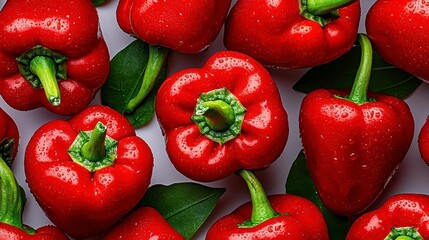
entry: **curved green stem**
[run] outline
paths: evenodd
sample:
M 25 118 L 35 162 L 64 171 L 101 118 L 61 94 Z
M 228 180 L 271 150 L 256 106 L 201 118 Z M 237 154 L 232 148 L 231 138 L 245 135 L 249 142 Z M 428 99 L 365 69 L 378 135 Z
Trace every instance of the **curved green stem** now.
M 60 92 L 57 81 L 56 76 L 56 65 L 55 61 L 51 58 L 46 56 L 35 56 L 30 62 L 29 67 L 30 71 L 39 78 L 45 92 L 46 96 L 48 100 L 52 105 L 57 106 L 60 104 Z
M 358 40 L 360 44 L 361 48 L 361 56 L 360 65 L 358 69 L 357 73 L 351 92 L 348 99 L 357 104 L 362 104 L 367 102 L 367 95 L 368 87 L 371 75 L 372 63 L 373 53 L 371 43 L 367 36 L 364 34 L 358 34 Z
M 169 53 L 169 49 L 159 46 L 149 45 L 149 56 L 148 61 L 141 85 L 139 90 L 135 97 L 131 99 L 128 103 L 126 107 L 126 112 L 131 112 L 145 99 L 152 89 L 157 79 L 163 65 Z
M 306 0 L 307 11 L 315 15 L 321 16 L 322 15 L 328 14 L 334 11 L 354 2 L 356 0 Z
M 82 157 L 90 161 L 97 161 L 101 159 L 106 156 L 105 142 L 107 130 L 106 126 L 102 123 L 98 122 L 95 127 L 90 137 L 89 141 L 82 145 L 81 152 Z
M 254 174 L 254 173 L 248 170 L 239 170 L 238 173 L 245 181 L 248 187 L 250 193 L 252 204 L 252 212 L 251 219 L 239 226 L 244 227 L 252 227 L 257 225 L 269 219 L 279 215 L 272 207 L 267 197 L 262 185 Z
M 205 116 L 207 125 L 211 128 L 216 131 L 223 131 L 229 128 L 233 124 L 235 120 L 235 116 L 233 108 L 227 103 L 221 100 L 215 100 L 213 101 L 208 101 L 203 103 L 203 107 L 205 108 L 205 112 L 201 115 Z
M 23 209 L 26 201 L 24 192 L 17 182 L 11 169 L 7 165 L 4 160 L 0 158 L 0 222 L 15 226 L 22 229 L 23 228 L 22 215 Z

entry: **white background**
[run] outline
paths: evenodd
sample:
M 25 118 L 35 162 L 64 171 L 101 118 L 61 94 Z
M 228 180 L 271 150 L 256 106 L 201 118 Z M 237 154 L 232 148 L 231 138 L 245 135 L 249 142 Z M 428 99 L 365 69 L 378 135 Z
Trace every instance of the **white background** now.
M 265 187 L 267 194 L 284 193 L 286 180 L 290 167 L 300 150 L 301 146 L 298 129 L 298 113 L 304 94 L 292 90 L 293 85 L 307 70 L 277 70 L 269 69 L 281 92 L 282 100 L 289 117 L 289 124 L 290 130 L 288 143 L 281 157 L 268 168 L 257 173 L 259 178 Z M 411 192 L 429 194 L 429 190 L 427 186 L 428 181 L 429 167 L 423 162 L 418 151 L 417 142 L 417 136 L 429 112 L 426 104 L 429 93 L 429 85 L 423 84 L 405 101 L 410 105 L 415 121 L 415 135 L 410 149 L 398 171 L 382 194 L 372 207 L 378 206 L 387 198 L 397 193 Z M 20 185 L 25 189 L 28 200 L 24 215 L 24 223 L 35 228 L 51 223 L 41 210 L 30 192 L 26 183 L 23 169 L 24 153 L 28 141 L 36 129 L 46 122 L 56 119 L 67 119 L 68 117 L 59 116 L 42 109 L 25 112 L 20 112 L 9 107 L 1 98 L 0 106 L 13 117 L 19 128 L 21 138 L 19 150 L 13 169 Z M 138 130 L 137 134 L 149 144 L 153 152 L 155 161 L 151 184 L 163 184 L 168 185 L 173 183 L 191 181 L 175 170 L 168 159 L 165 149 L 164 141 L 157 120 L 153 119 L 148 125 Z M 223 180 L 203 184 L 214 187 L 223 187 L 227 189 L 216 208 L 206 223 L 196 235 L 194 239 L 203 239 L 208 228 L 214 221 L 229 213 L 238 206 L 249 200 L 248 192 L 242 180 L 237 176 L 233 175 Z M 120 30 L 116 22 L 115 12 L 118 0 L 112 0 L 107 4 L 98 8 L 101 28 L 109 49 L 111 57 L 130 43 L 133 39 Z M 185 68 L 192 67 L 200 67 L 213 53 L 225 49 L 222 42 L 223 34 L 223 29 L 207 52 L 191 55 L 176 53 L 171 53 L 169 57 L 169 64 L 168 75 Z M 364 23 L 366 11 L 375 0 L 362 0 L 362 16 L 359 32 L 365 32 Z M 98 94 L 92 104 L 100 103 L 100 98 Z M 5 0 L 0 0 L 0 7 L 4 5 Z

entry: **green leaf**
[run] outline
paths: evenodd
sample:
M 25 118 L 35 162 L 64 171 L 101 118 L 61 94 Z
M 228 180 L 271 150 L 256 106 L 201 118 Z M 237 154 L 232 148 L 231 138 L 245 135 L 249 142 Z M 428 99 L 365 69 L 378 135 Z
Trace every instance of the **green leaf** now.
M 321 211 L 323 215 L 327 225 L 329 234 L 331 240 L 344 240 L 351 225 L 351 224 L 347 217 L 338 216 L 332 213 L 325 207 L 320 198 L 315 187 L 314 183 L 310 177 L 309 172 L 307 168 L 306 161 L 303 151 L 301 151 L 294 162 L 291 168 L 287 179 L 286 188 L 287 193 L 303 197 L 313 202 Z
M 361 50 L 359 46 L 354 46 L 350 51 L 339 58 L 329 63 L 311 68 L 293 87 L 293 89 L 301 92 L 308 93 L 314 90 L 322 88 L 327 89 L 346 89 L 352 87 L 359 66 Z M 403 99 L 410 95 L 422 82 L 421 80 L 402 70 L 385 62 L 377 52 L 373 51 L 373 62 L 371 76 L 368 89 L 373 92 L 377 92 L 398 97 Z
M 176 183 L 168 186 L 162 185 L 154 185 L 149 188 L 137 207 L 146 206 L 151 206 L 158 210 L 171 226 L 187 239 L 191 239 L 192 237 L 206 220 L 216 205 L 218 200 L 225 191 L 225 188 L 211 188 L 195 183 Z
M 135 110 L 131 112 L 126 112 L 127 105 L 133 97 L 137 95 L 139 89 L 142 84 L 143 78 L 148 63 L 149 51 L 148 53 L 149 45 L 138 39 L 130 44 L 113 57 L 111 61 L 109 75 L 105 83 L 101 89 L 101 98 L 102 104 L 111 107 L 128 118 L 135 128 L 141 127 L 148 123 L 154 116 L 154 101 L 157 90 L 166 77 L 166 65 L 164 65 L 151 92 Z

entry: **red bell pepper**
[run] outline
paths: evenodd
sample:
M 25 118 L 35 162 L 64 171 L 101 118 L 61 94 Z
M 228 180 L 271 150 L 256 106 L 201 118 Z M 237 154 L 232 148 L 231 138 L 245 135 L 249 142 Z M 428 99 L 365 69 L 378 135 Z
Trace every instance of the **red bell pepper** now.
M 429 165 L 429 117 L 428 117 L 422 127 L 419 134 L 418 139 L 418 145 L 421 156 L 427 165 Z
M 429 226 L 428 222 L 429 216 L 429 196 L 421 194 L 398 194 L 389 199 L 379 208 L 370 212 L 366 213 L 358 218 L 351 227 L 345 240 L 364 240 L 368 239 L 377 240 L 418 240 L 429 239 Z
M 69 120 L 55 120 L 47 123 L 38 129 L 30 140 L 25 153 L 25 173 L 29 187 L 35 198 L 50 220 L 73 238 L 85 238 L 93 236 L 107 230 L 136 205 L 145 192 L 150 182 L 153 165 L 153 157 L 149 146 L 140 138 L 136 136 L 133 128 L 126 118 L 117 112 L 105 106 L 91 106 Z
M 158 211 L 151 207 L 142 207 L 135 210 L 131 213 L 122 221 L 109 231 L 101 240 L 114 240 L 121 239 L 132 240 L 149 239 L 172 240 L 184 240 L 185 238 L 178 233 L 175 229 L 171 227 Z
M 400 99 L 390 96 L 372 93 L 367 98 L 367 89 L 371 71 L 372 59 L 372 50 L 370 40 L 364 35 L 360 34 L 358 38 L 362 49 L 361 63 L 351 92 L 341 92 L 322 89 L 311 92 L 303 99 L 299 117 L 299 126 L 308 168 L 322 201 L 330 210 L 339 215 L 351 216 L 360 212 L 370 205 L 382 191 L 396 170 L 408 151 L 413 137 L 414 129 L 413 117 L 407 104 Z
M 80 111 L 88 105 L 94 97 L 97 91 L 106 80 L 109 70 L 110 59 L 106 44 L 100 33 L 97 11 L 90 1 L 84 0 L 76 0 L 72 2 L 66 2 L 51 0 L 38 1 L 34 0 L 8 0 L 0 13 L 0 83 L 0 94 L 9 105 L 16 109 L 25 111 L 40 107 L 44 107 L 53 112 L 64 115 L 72 115 Z
M 158 120 L 165 136 L 167 152 L 171 161 L 178 171 L 190 178 L 199 181 L 214 181 L 227 177 L 239 169 L 257 169 L 266 167 L 280 156 L 285 146 L 288 136 L 288 125 L 287 114 L 283 107 L 279 93 L 275 83 L 266 69 L 252 58 L 238 52 L 224 51 L 213 55 L 202 68 L 195 68 L 183 70 L 174 74 L 164 81 L 157 94 L 156 103 L 156 112 Z
M 120 0 L 117 9 L 117 20 L 119 25 L 125 33 L 133 34 L 148 44 L 162 46 L 179 52 L 190 53 L 197 53 L 207 48 L 214 40 L 220 31 L 225 19 L 232 0 L 187 0 L 165 1 L 139 0 Z
M 375 49 L 381 56 L 384 60 L 397 67 L 412 74 L 429 83 L 429 61 L 426 59 L 429 54 L 429 46 L 427 43 L 427 37 L 429 34 L 429 28 L 425 27 L 429 25 L 428 7 L 425 1 L 405 0 L 386 0 L 384 1 L 376 1 L 369 10 L 366 16 L 366 30 L 369 37 L 373 43 Z
M 252 172 L 240 169 L 239 173 L 244 179 L 248 185 L 252 201 L 241 206 L 228 215 L 220 219 L 211 226 L 207 234 L 206 240 L 248 239 L 257 240 L 294 240 L 298 239 L 313 240 L 329 240 L 327 227 L 322 214 L 318 208 L 310 201 L 304 198 L 288 194 L 280 194 L 267 197 L 260 182 Z
M 33 229 L 23 224 L 22 217 L 23 210 L 26 202 L 25 194 L 24 190 L 20 187 L 15 178 L 12 171 L 3 159 L 0 158 L 0 202 L 0 239 L 5 240 L 26 239 L 30 239 L 38 240 L 36 239 L 53 240 L 65 240 L 69 238 L 57 228 L 53 226 L 43 226 L 36 230 Z
M 12 118 L 2 109 L 0 107 L 0 157 L 10 166 L 12 166 L 12 163 L 16 156 L 19 143 L 19 132 L 16 124 Z
M 261 0 L 238 0 L 230 12 L 225 24 L 224 44 L 228 50 L 240 51 L 254 58 L 265 65 L 291 69 L 310 67 L 323 64 L 332 61 L 348 51 L 354 44 L 360 20 L 360 1 L 348 0 L 326 0 L 322 1 L 310 0 L 271 1 Z

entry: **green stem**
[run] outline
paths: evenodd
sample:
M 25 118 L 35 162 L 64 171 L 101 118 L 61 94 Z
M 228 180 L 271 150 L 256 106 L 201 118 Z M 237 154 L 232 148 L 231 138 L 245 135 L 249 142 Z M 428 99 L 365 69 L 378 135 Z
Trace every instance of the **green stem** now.
M 39 78 L 45 92 L 46 96 L 48 100 L 52 105 L 57 106 L 60 104 L 60 92 L 57 81 L 56 76 L 56 65 L 55 61 L 51 58 L 46 56 L 36 56 L 31 60 L 29 68 L 31 72 Z
M 306 0 L 307 11 L 315 15 L 319 16 L 331 13 L 331 12 L 346 6 L 352 3 L 356 0 Z
M 203 107 L 207 110 L 202 114 L 206 119 L 207 125 L 212 129 L 216 131 L 223 131 L 229 128 L 233 124 L 235 120 L 235 116 L 233 108 L 227 103 L 221 100 L 216 100 L 212 101 L 208 101 L 203 103 Z
M 84 144 L 81 149 L 81 154 L 83 158 L 93 162 L 97 161 L 105 157 L 106 153 L 105 142 L 107 130 L 106 126 L 102 123 L 98 122 L 95 127 L 90 137 L 89 141 Z
M 272 207 L 267 197 L 262 185 L 254 174 L 254 173 L 248 170 L 238 170 L 238 173 L 245 181 L 248 187 L 250 193 L 252 204 L 252 212 L 251 219 L 240 226 L 243 227 L 252 227 L 257 225 L 269 219 L 279 215 Z
M 11 169 L 10 169 L 2 158 L 0 158 L 0 222 L 15 226 L 22 229 L 23 227 L 22 218 L 22 214 L 25 203 L 25 195 L 22 189 L 17 182 Z
M 358 34 L 358 40 L 360 44 L 361 48 L 361 56 L 360 65 L 358 69 L 357 73 L 351 92 L 348 98 L 351 101 L 359 105 L 367 102 L 367 96 L 368 86 L 370 79 L 371 75 L 372 63 L 373 53 L 371 43 L 367 36 L 364 34 Z
M 147 65 L 144 74 L 141 86 L 136 96 L 129 101 L 126 107 L 126 112 L 131 112 L 145 99 L 152 89 L 157 79 L 163 65 L 168 55 L 169 49 L 159 46 L 149 45 L 149 56 Z

